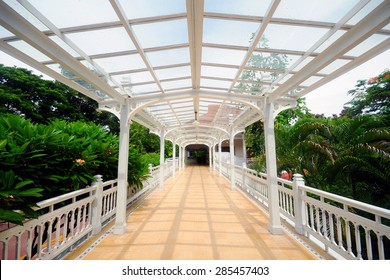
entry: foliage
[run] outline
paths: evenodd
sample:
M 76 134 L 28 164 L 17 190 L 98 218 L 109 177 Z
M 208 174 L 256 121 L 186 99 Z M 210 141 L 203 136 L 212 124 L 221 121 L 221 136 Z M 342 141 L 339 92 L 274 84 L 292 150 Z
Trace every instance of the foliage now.
M 150 163 L 153 166 L 159 166 L 160 164 L 160 155 L 157 153 L 146 153 L 141 155 L 141 160 L 147 167 Z
M 135 122 L 132 122 L 130 130 L 130 145 L 135 149 L 141 154 L 159 153 L 160 149 L 160 137 L 153 133 L 151 133 L 149 129 Z M 169 141 L 165 140 L 165 145 L 164 154 L 165 158 L 172 157 L 172 148 L 173 150 L 172 143 Z
M 0 114 L 9 113 L 19 115 L 31 120 L 36 123 L 40 123 L 47 124 L 52 118 L 57 118 L 69 121 L 74 121 L 79 120 L 99 124 L 105 127 L 110 131 L 114 133 L 119 133 L 119 122 L 115 116 L 106 112 L 97 112 L 98 106 L 96 102 L 61 83 L 56 81 L 45 80 L 38 76 L 31 73 L 31 71 L 21 68 L 11 67 L 7 67 L 0 64 Z
M 47 125 L 34 123 L 19 116 L 13 115 L 1 115 L 0 121 L 0 198 L 1 220 L 19 222 L 25 218 L 34 216 L 31 208 L 38 200 L 42 200 L 85 187 L 94 180 L 94 175 L 99 174 L 103 175 L 105 180 L 117 178 L 118 150 L 118 137 L 108 132 L 102 127 L 93 123 L 75 122 L 67 122 L 63 120 L 53 120 Z M 128 183 L 139 187 L 148 172 L 147 166 L 141 160 L 138 151 L 130 148 L 129 155 L 129 162 Z M 9 213 L 13 210 L 21 210 L 22 212 Z
M 390 115 L 390 71 L 387 70 L 377 76 L 372 78 L 368 80 L 359 80 L 356 85 L 354 89 L 350 90 L 348 93 L 354 97 L 349 103 L 346 103 L 351 107 L 346 107 L 342 113 L 343 114 L 352 117 L 368 114 L 374 114 L 378 116 L 382 116 L 388 119 Z

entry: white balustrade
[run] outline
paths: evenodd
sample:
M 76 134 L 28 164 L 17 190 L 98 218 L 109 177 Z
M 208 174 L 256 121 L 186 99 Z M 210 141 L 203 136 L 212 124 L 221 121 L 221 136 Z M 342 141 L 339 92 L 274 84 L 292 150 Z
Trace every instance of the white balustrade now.
M 390 210 L 385 209 L 305 186 L 302 175 L 294 173 L 294 182 L 278 178 L 279 198 L 279 205 L 282 218 L 295 227 L 296 232 L 308 237 L 336 258 L 355 259 L 390 259 Z M 50 259 L 59 258 L 92 234 L 98 233 L 103 225 L 115 215 L 117 180 L 103 182 L 101 176 L 97 175 L 96 180 L 90 187 L 43 201 L 38 204 L 38 209 L 41 213 L 38 219 L 32 219 L 25 222 L 23 226 L 14 226 L 0 232 L 0 259 Z M 267 175 L 247 168 L 235 166 L 235 184 L 248 196 L 261 205 L 268 207 Z M 135 201 L 159 185 L 160 167 L 149 166 L 149 177 L 144 183 L 144 188 L 135 193 L 129 187 L 128 196 L 128 205 Z M 230 164 L 221 161 L 222 174 L 228 178 L 230 177 Z M 164 168 L 167 176 L 173 173 L 173 162 L 167 162 Z
M 96 181 L 89 187 L 40 202 L 36 210 L 40 213 L 38 219 L 31 219 L 24 222 L 23 226 L 17 225 L 10 225 L 10 227 L 0 232 L 0 259 L 4 260 L 11 259 L 60 259 L 69 251 L 76 247 L 91 235 L 99 233 L 103 225 L 114 217 L 116 210 L 117 180 L 113 180 L 105 182 L 102 181 L 102 175 L 95 176 Z M 144 187 L 134 194 L 129 186 L 127 204 L 129 205 L 159 185 L 159 167 L 150 167 L 150 177 L 143 183 Z
M 336 258 L 353 259 L 390 259 L 390 210 L 378 207 L 309 187 L 305 186 L 302 175 L 294 173 L 294 181 L 278 178 L 279 198 L 279 205 L 282 218 L 294 227 L 297 233 L 307 236 L 314 242 Z M 247 168 L 236 166 L 236 184 L 242 189 L 244 193 L 263 206 L 268 207 L 267 175 Z M 221 164 L 229 171 L 228 162 Z

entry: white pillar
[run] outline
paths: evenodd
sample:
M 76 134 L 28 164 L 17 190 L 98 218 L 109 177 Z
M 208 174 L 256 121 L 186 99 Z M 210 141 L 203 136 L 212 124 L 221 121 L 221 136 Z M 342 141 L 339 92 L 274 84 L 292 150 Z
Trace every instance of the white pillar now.
M 130 107 L 128 103 L 121 105 L 120 120 L 120 133 L 119 148 L 118 171 L 117 198 L 116 217 L 115 224 L 113 228 L 113 234 L 124 234 L 126 231 L 126 218 L 127 198 L 128 176 L 128 167 L 129 145 L 129 141 L 130 125 L 128 121 L 128 117 L 130 113 Z
M 164 139 L 165 133 L 164 129 L 162 128 L 160 132 L 160 185 L 159 183 L 160 188 L 163 188 L 164 186 L 164 166 L 165 156 L 164 158 L 165 152 L 165 143 Z
M 92 187 L 96 187 L 95 196 L 95 198 L 92 203 L 91 219 L 92 229 L 93 227 L 92 234 L 94 235 L 99 234 L 102 228 L 101 218 L 102 208 L 103 188 L 103 183 L 102 176 L 100 175 L 96 175 L 94 176 L 96 180 L 96 181 L 92 183 Z
M 305 185 L 303 177 L 301 174 L 294 174 L 293 179 L 293 185 L 294 203 L 295 225 L 295 229 L 299 234 L 304 235 L 306 222 L 305 215 L 305 204 L 303 200 L 302 199 L 303 194 L 304 196 L 305 191 L 300 188 L 301 187 Z
M 230 136 L 230 143 L 229 141 L 230 149 L 230 169 L 231 177 L 230 175 L 231 185 L 231 189 L 234 190 L 235 188 L 235 155 L 234 144 L 234 140 L 235 134 L 232 132 Z
M 269 223 L 269 231 L 273 234 L 283 234 L 283 231 L 280 220 L 279 202 L 278 193 L 277 174 L 276 151 L 275 141 L 274 124 L 274 116 L 273 103 L 268 103 L 268 101 L 265 105 L 264 116 L 265 116 L 264 121 L 265 143 L 266 157 L 267 179 L 268 190 L 269 198 L 268 196 L 270 222 Z
M 173 144 L 173 153 L 172 151 L 173 157 L 172 155 L 173 159 L 173 176 L 175 176 L 176 172 L 176 142 L 174 139 Z
M 245 136 L 245 132 L 243 132 L 242 134 L 242 138 L 243 154 L 243 163 L 245 163 L 246 165 L 247 161 L 247 156 L 246 149 Z
M 216 168 L 216 148 L 217 144 L 214 144 L 213 147 L 213 170 L 217 169 Z
M 182 153 L 183 155 L 181 160 L 181 164 L 183 167 L 184 169 L 185 167 L 185 163 L 184 162 L 187 155 L 186 154 L 186 149 L 184 145 L 182 148 Z
M 179 161 L 178 159 L 179 170 L 183 169 L 182 168 L 182 155 L 183 157 L 182 152 L 182 148 L 179 144 Z
M 222 144 L 222 140 L 220 140 L 220 143 L 218 145 L 219 151 L 218 149 L 219 163 L 219 173 L 221 176 L 222 172 L 222 165 L 221 158 L 222 160 L 221 152 L 222 146 L 221 148 Z
M 209 148 L 209 166 L 212 170 L 213 163 L 212 165 L 212 145 L 210 145 Z

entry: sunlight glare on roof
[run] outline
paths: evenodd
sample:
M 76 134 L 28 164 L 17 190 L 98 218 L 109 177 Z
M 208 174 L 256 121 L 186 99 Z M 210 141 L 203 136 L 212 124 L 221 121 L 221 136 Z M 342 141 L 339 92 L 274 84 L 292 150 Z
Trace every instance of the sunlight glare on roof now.
M 359 2 L 359 0 L 352 0 L 344 1 L 336 0 L 318 1 L 296 0 L 289 0 L 285 1 L 281 1 L 279 6 L 274 15 L 275 18 L 284 18 L 291 19 L 306 20 L 326 22 L 338 22 L 353 6 Z
M 137 0 L 119 0 L 119 1 L 123 8 L 128 18 L 131 19 L 151 17 L 182 13 L 186 12 L 186 0 L 150 0 L 146 1 L 142 0 L 143 1 Z
M 177 44 L 188 43 L 188 33 L 187 22 L 184 18 L 179 20 L 167 21 L 138 25 L 133 26 L 134 31 L 139 41 L 144 48 L 172 45 Z
M 305 51 L 308 49 L 324 35 L 328 30 L 323 28 L 318 28 L 308 27 L 279 25 L 275 24 L 270 24 L 267 28 L 264 35 L 266 39 L 265 47 L 276 49 L 292 50 L 301 51 Z
M 204 24 L 203 39 L 205 43 L 211 43 L 229 45 L 248 46 L 254 33 L 255 33 L 260 23 L 227 20 L 213 19 L 209 19 L 204 19 Z
M 75 26 L 93 24 L 104 22 L 118 21 L 118 18 L 109 2 L 105 0 L 68 0 L 64 1 L 42 0 L 30 0 L 31 3 L 47 18 L 58 28 L 71 27 Z
M 212 63 L 229 64 L 236 65 L 240 65 L 244 57 L 246 52 L 244 51 L 239 50 L 221 49 L 205 47 L 203 47 L 202 52 L 202 61 Z
M 13 42 L 9 42 L 9 44 L 22 52 L 27 54 L 33 58 L 39 61 L 45 61 L 50 60 L 50 58 L 32 46 L 24 41 L 11 41 Z
M 123 70 L 136 69 L 140 69 L 145 68 L 145 65 L 140 55 L 139 54 L 135 54 L 133 55 L 120 56 L 105 58 L 97 59 L 93 60 L 95 61 L 108 72 L 114 72 Z
M 71 40 L 81 49 L 88 55 L 105 54 L 128 50 L 134 50 L 135 48 L 124 28 L 119 27 L 117 28 L 110 28 L 91 31 L 82 32 L 74 33 L 67 34 L 67 37 Z
M 159 79 L 166 79 L 183 77 L 187 76 L 191 76 L 191 70 L 189 66 L 184 66 L 180 67 L 175 67 L 171 68 L 161 69 L 155 71 Z
M 153 67 L 161 66 L 166 65 L 172 65 L 182 63 L 190 63 L 189 50 L 188 48 L 179 48 L 177 49 L 173 49 L 161 51 L 148 52 L 147 55 L 148 58 Z
M 233 0 L 205 0 L 205 11 L 208 12 L 222 13 L 231 14 L 238 14 L 256 16 L 264 16 L 267 10 L 267 9 L 271 2 L 271 0 L 239 0 L 241 1 Z

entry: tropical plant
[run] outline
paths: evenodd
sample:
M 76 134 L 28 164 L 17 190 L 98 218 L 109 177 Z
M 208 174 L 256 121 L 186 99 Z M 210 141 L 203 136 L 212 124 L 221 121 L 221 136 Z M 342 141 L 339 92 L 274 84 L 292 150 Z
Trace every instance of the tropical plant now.
M 33 217 L 31 208 L 38 200 L 42 200 L 85 187 L 94 180 L 94 175 L 99 174 L 103 175 L 105 180 L 117 178 L 118 151 L 119 137 L 106 131 L 103 127 L 90 123 L 85 123 L 80 121 L 71 123 L 61 120 L 54 120 L 48 124 L 35 124 L 19 116 L 13 115 L 2 115 L 0 119 L 0 200 L 1 220 L 5 221 L 20 222 L 22 218 Z M 147 165 L 141 161 L 139 153 L 135 149 L 129 148 L 129 162 L 128 183 L 140 187 L 148 172 Z M 18 210 L 19 215 L 8 211 Z
M 389 119 L 390 113 L 390 71 L 386 70 L 377 76 L 366 80 L 359 80 L 356 85 L 354 89 L 350 90 L 348 93 L 353 96 L 353 99 L 347 103 L 347 108 L 346 106 L 341 114 L 351 117 L 368 114 L 373 114 Z

